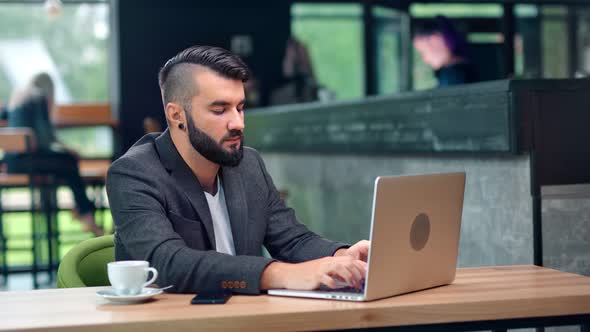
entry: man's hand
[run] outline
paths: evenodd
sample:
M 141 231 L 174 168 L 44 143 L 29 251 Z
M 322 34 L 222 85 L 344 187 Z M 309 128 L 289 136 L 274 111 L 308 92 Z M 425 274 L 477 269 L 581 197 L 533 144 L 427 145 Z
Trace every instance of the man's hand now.
M 348 248 L 343 248 L 338 250 L 334 253 L 334 257 L 347 256 L 351 256 L 352 258 L 366 262 L 368 258 L 368 253 L 370 245 L 370 242 L 366 240 L 361 240 L 352 246 Z
M 277 262 L 270 263 L 262 274 L 261 283 L 261 289 L 282 288 L 298 290 L 311 290 L 319 288 L 322 284 L 332 289 L 338 287 L 336 279 L 352 287 L 361 288 L 366 274 L 366 263 L 360 260 L 355 259 L 347 254 L 339 257 L 327 257 L 296 264 L 292 264 Z

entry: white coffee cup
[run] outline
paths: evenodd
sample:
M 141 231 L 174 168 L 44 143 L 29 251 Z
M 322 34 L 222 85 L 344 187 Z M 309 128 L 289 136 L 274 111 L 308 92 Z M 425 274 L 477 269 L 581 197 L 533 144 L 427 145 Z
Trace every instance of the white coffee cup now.
M 135 295 L 140 294 L 143 288 L 152 283 L 157 279 L 158 273 L 156 269 L 152 267 L 149 267 L 149 261 L 117 261 L 108 263 L 108 278 L 115 291 L 118 295 Z M 153 273 L 152 278 L 146 282 L 149 272 Z

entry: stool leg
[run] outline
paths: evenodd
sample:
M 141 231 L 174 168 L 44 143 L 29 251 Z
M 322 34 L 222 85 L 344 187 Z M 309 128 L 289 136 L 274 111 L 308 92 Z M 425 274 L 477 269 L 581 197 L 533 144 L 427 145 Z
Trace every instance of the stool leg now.
M 2 274 L 3 278 L 2 281 L 2 285 L 6 285 L 8 280 L 8 273 L 7 250 L 7 239 L 4 233 L 3 222 L 3 215 L 4 213 L 2 203 L 2 192 L 0 189 L 0 246 L 2 263 L 1 268 L 2 266 Z
M 34 190 L 31 185 L 30 191 L 31 199 L 31 224 L 32 256 L 32 268 L 33 286 L 36 290 L 39 286 L 38 277 L 38 248 L 37 243 L 39 236 L 37 232 L 36 212 L 35 195 Z
M 100 192 L 96 184 L 93 184 L 92 189 L 93 187 L 94 195 L 95 211 L 97 211 L 98 215 L 99 216 L 95 217 L 100 226 L 104 228 L 104 221 L 100 212 L 101 206 L 101 201 Z
M 51 207 L 52 215 L 51 213 L 52 219 L 52 230 L 53 230 L 51 239 L 52 243 L 54 258 L 53 257 L 54 265 L 51 267 L 56 274 L 59 264 L 60 260 L 60 249 L 59 218 L 58 220 L 59 214 L 59 208 L 57 198 L 57 188 L 55 185 L 51 190 Z
M 48 185 L 43 187 L 42 192 L 42 203 L 46 233 L 45 235 L 47 243 L 48 259 L 47 270 L 48 276 L 50 281 L 53 281 L 53 267 L 54 263 L 53 244 L 52 238 L 53 238 L 53 227 L 52 217 L 53 209 L 51 200 L 52 200 L 51 190 L 52 188 Z

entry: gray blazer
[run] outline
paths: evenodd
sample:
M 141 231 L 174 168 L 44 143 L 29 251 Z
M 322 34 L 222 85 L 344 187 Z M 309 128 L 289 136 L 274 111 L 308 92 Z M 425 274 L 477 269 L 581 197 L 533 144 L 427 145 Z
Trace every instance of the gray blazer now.
M 173 284 L 172 292 L 192 292 L 228 288 L 238 293 L 255 294 L 260 293 L 260 280 L 262 272 L 272 260 L 261 256 L 263 244 L 275 259 L 288 262 L 301 262 L 331 255 L 345 245 L 326 240 L 315 234 L 298 222 L 292 209 L 286 207 L 272 181 L 259 154 L 251 148 L 244 148 L 244 158 L 238 167 L 222 167 L 220 172 L 237 256 L 215 252 L 216 247 L 212 219 L 204 193 L 196 177 L 177 151 L 168 130 L 161 134 L 149 134 L 140 139 L 126 154 L 113 163 L 108 172 L 106 186 L 115 228 L 115 260 L 146 260 L 159 271 L 158 284 L 164 286 Z

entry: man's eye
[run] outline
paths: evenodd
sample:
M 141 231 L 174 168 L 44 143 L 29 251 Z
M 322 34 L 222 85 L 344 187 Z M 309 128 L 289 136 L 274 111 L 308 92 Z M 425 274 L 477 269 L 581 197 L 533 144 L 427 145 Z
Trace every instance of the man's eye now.
M 212 111 L 216 114 L 222 115 L 220 114 L 223 114 L 225 111 L 225 109 L 217 109 Z

